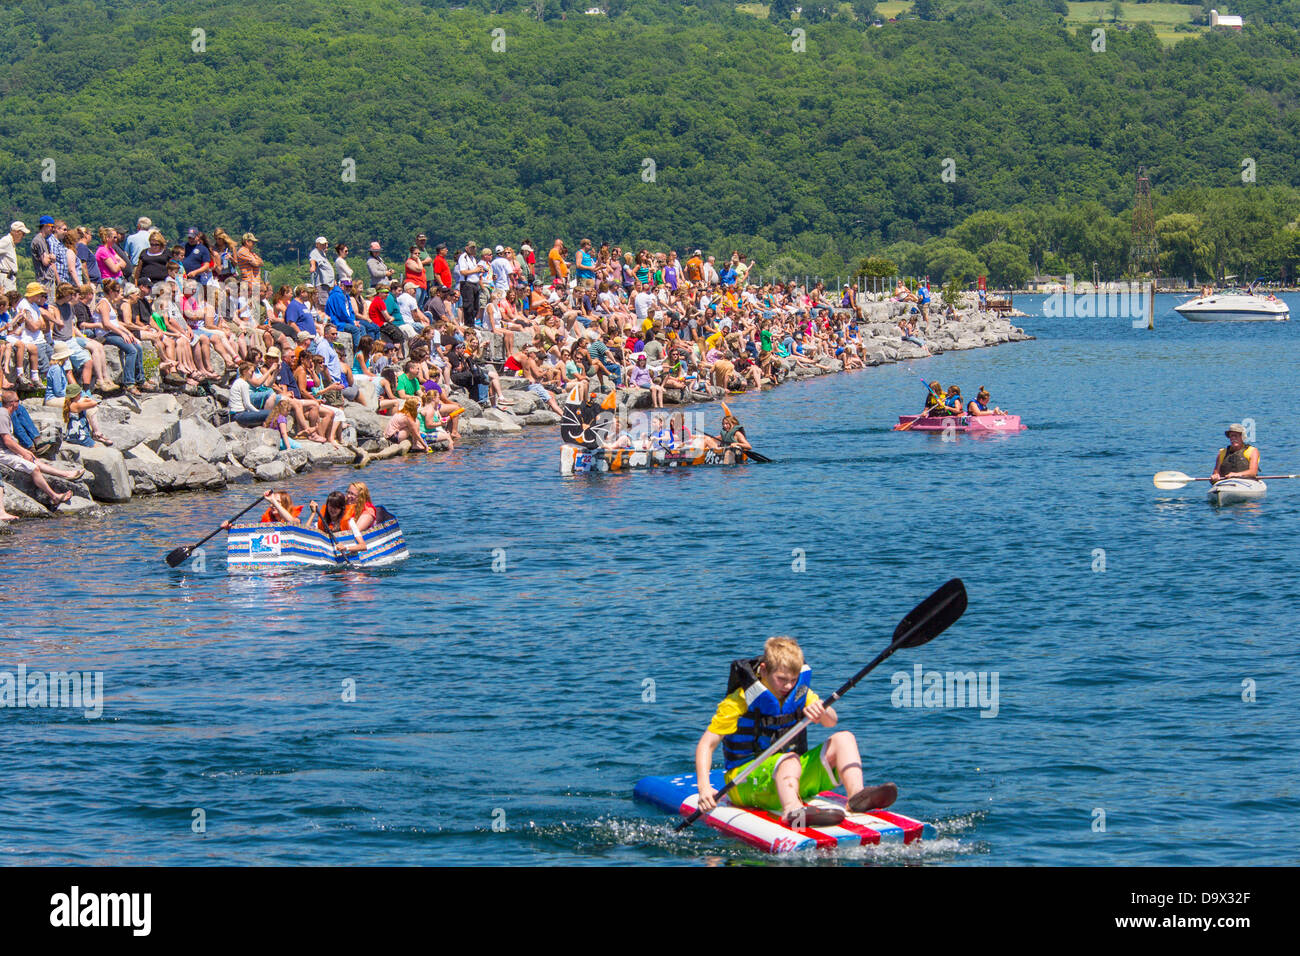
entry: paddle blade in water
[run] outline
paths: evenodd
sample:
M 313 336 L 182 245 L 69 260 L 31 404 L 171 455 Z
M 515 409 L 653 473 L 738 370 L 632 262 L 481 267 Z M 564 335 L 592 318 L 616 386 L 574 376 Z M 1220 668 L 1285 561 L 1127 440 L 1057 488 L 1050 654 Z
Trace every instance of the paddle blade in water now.
M 909 613 L 899 624 L 894 633 L 894 643 L 899 647 L 915 647 L 927 643 L 945 630 L 961 617 L 967 606 L 967 594 L 962 580 L 954 578 L 948 581 Z
M 1155 487 L 1165 490 L 1172 490 L 1181 488 L 1194 479 L 1183 473 L 1176 471 L 1163 471 L 1156 474 L 1153 479 Z
M 174 550 L 167 555 L 165 559 L 169 567 L 176 567 L 186 559 L 190 554 L 193 548 L 186 546 Z

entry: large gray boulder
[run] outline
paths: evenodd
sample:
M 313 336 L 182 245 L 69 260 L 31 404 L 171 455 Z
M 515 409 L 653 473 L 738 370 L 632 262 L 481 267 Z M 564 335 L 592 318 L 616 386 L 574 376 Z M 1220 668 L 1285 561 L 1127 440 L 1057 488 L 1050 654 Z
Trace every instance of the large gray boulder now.
M 112 441 L 116 447 L 125 449 L 145 444 L 155 451 L 163 445 L 165 437 L 169 435 L 177 423 L 177 419 L 160 415 L 131 415 L 118 422 L 107 422 L 100 416 L 100 424 L 103 434 Z
M 240 460 L 244 467 L 256 471 L 257 467 L 275 460 L 279 452 L 278 447 L 267 445 L 257 445 L 250 447 Z
M 527 378 L 521 376 L 507 375 L 501 375 L 499 378 L 499 383 L 502 389 L 506 391 L 514 391 L 526 389 L 529 383 Z
M 321 466 L 353 463 L 356 457 L 354 453 L 346 448 L 333 445 L 311 442 L 303 442 L 301 450 L 307 453 L 311 466 Z
M 472 419 L 466 424 L 471 425 L 471 431 L 465 434 L 480 433 L 509 433 L 521 431 L 523 426 L 509 418 L 490 418 L 485 416 Z M 487 409 L 488 413 L 498 411 L 494 409 Z M 461 432 L 465 433 L 463 424 Z
M 2 491 L 4 507 L 10 513 L 23 518 L 49 518 L 53 516 L 43 503 L 7 483 L 0 483 L 0 491 Z
M 512 404 L 506 407 L 516 416 L 525 416 L 540 406 L 545 406 L 545 402 L 532 393 L 525 391 L 511 391 L 507 397 Z
M 291 448 L 279 451 L 277 455 L 277 460 L 285 463 L 295 472 L 301 471 L 309 467 L 312 460 L 306 446 L 316 443 L 301 442 L 299 448 Z
M 222 471 L 213 464 L 203 461 L 165 461 L 158 463 L 137 459 L 127 459 L 127 468 L 133 482 L 135 495 L 144 495 L 169 491 L 192 490 L 201 488 L 218 489 L 225 486 L 226 480 Z
M 387 416 L 382 416 L 356 403 L 349 403 L 345 408 L 345 414 L 348 421 L 355 427 L 356 435 L 359 440 L 378 439 L 382 437 L 389 420 Z
M 166 434 L 173 437 L 171 441 L 160 449 L 160 454 L 166 459 L 181 461 L 191 461 L 200 460 L 214 463 L 226 459 L 228 452 L 227 443 L 224 437 L 215 426 L 200 418 L 181 418 Z
M 273 482 L 283 481 L 293 476 L 294 472 L 293 468 L 284 461 L 277 460 L 256 466 L 254 473 L 258 481 Z
M 129 500 L 132 493 L 132 483 L 123 454 L 116 448 L 99 445 L 90 448 L 65 444 L 64 449 L 72 459 L 80 462 L 90 475 L 90 491 L 94 499 L 99 501 L 118 502 Z

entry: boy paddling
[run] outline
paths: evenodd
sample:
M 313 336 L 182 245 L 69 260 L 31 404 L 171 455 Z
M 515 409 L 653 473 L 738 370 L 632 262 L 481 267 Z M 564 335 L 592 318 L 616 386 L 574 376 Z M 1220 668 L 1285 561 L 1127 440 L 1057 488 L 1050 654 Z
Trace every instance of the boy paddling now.
M 722 743 L 728 782 L 805 715 L 828 729 L 837 725 L 838 715 L 810 689 L 811 670 L 805 663 L 800 645 L 789 637 L 774 637 L 767 640 L 762 659 L 734 661 L 727 697 L 719 704 L 710 725 L 697 743 L 695 759 L 700 809 L 708 813 L 717 806 L 716 792 L 708 780 L 713 754 Z M 773 754 L 730 791 L 733 804 L 782 813 L 785 823 L 799 827 L 830 826 L 844 819 L 843 810 L 804 806 L 803 801 L 843 783 L 851 812 L 865 812 L 890 806 L 898 794 L 893 782 L 865 789 L 858 745 L 852 732 L 838 731 L 824 743 L 808 751 L 805 731 L 791 741 L 785 752 Z

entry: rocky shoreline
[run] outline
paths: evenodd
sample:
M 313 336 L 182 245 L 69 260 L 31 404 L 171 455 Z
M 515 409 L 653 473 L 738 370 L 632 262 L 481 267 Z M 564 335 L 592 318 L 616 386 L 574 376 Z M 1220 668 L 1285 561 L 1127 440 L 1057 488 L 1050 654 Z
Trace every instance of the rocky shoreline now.
M 124 395 L 104 399 L 98 410 L 99 427 L 114 445 L 85 448 L 64 443 L 56 459 L 83 467 L 88 474 L 77 482 L 46 476 L 56 492 L 74 491 L 73 500 L 55 512 L 47 508 L 28 475 L 0 466 L 5 508 L 22 519 L 71 515 L 138 497 L 182 491 L 217 490 L 235 484 L 282 481 L 297 473 L 326 466 L 353 464 L 354 454 L 345 448 L 303 441 L 300 448 L 280 450 L 278 434 L 267 428 L 246 428 L 226 420 L 225 390 L 215 389 L 216 396 L 156 393 L 134 400 Z M 558 426 L 559 417 L 526 389 L 526 379 L 501 376 L 501 384 L 515 404 L 508 410 L 484 407 L 456 389 L 449 399 L 467 409 L 458 422 L 461 438 L 477 439 L 496 433 L 518 432 L 527 426 Z M 985 347 L 1034 338 L 994 313 L 963 310 L 958 321 L 937 321 L 925 337 L 931 353 Z M 865 319 L 859 323 L 866 365 L 875 366 L 924 357 L 921 347 L 899 341 L 896 323 L 905 306 L 887 301 L 864 304 Z M 346 404 L 344 442 L 377 451 L 388 419 L 355 402 Z M 23 401 L 43 439 L 61 430 L 61 411 L 34 398 Z M 788 382 L 842 371 L 842 362 L 830 359 L 817 366 L 804 366 L 789 358 L 776 360 L 786 365 Z M 664 403 L 674 405 L 715 401 L 724 393 L 712 385 L 708 393 L 667 391 Z M 619 388 L 618 403 L 622 409 L 648 409 L 652 403 L 648 389 Z M 499 334 L 493 343 L 500 355 L 502 342 Z

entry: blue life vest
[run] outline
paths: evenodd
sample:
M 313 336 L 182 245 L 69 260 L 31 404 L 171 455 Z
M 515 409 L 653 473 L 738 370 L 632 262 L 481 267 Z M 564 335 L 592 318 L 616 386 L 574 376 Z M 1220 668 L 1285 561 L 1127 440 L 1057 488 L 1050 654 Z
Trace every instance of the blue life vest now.
M 723 755 L 727 771 L 740 767 L 754 759 L 801 719 L 811 680 L 811 669 L 805 663 L 796 683 L 782 703 L 758 677 L 758 667 L 763 658 L 737 660 L 732 663 L 727 693 L 731 694 L 738 689 L 743 689 L 747 710 L 738 720 L 736 731 L 723 737 Z M 787 744 L 785 751 L 802 754 L 808 750 L 806 729 Z

